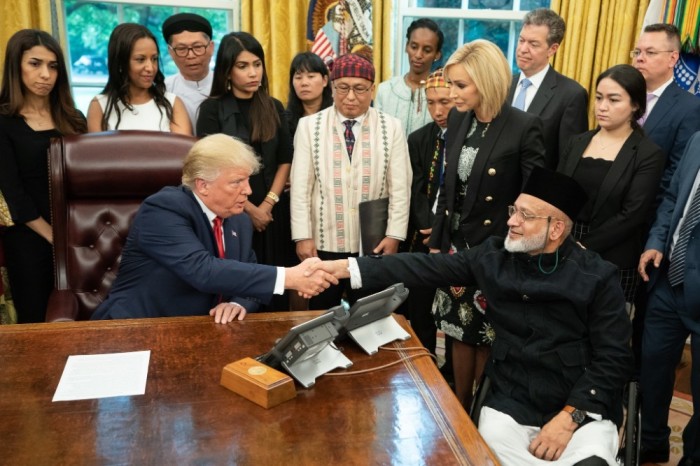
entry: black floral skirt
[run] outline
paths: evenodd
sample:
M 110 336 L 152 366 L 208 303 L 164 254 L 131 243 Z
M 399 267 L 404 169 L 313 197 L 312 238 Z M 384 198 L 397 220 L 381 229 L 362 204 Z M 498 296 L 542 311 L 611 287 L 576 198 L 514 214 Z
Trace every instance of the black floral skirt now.
M 448 336 L 465 343 L 478 346 L 483 345 L 491 345 L 496 334 L 487 318 L 487 302 L 480 290 L 476 287 L 456 287 L 452 286 L 438 289 L 433 302 L 432 312 L 438 329 L 443 331 Z M 454 249 L 449 253 L 454 253 Z

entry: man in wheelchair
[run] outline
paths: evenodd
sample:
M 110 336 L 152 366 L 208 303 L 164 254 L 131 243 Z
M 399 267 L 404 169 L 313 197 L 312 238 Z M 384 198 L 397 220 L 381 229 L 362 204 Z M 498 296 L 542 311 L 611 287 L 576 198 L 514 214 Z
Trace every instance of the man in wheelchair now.
M 631 327 L 625 308 L 616 268 L 595 253 L 586 250 L 571 239 L 572 220 L 586 201 L 584 191 L 573 179 L 543 168 L 535 168 L 514 206 L 509 207 L 508 235 L 505 239 L 492 237 L 481 245 L 455 254 L 403 254 L 317 263 L 311 266 L 310 271 L 321 268 L 339 278 L 351 278 L 352 287 L 381 288 L 400 281 L 409 286 L 460 286 L 478 284 L 487 300 L 486 314 L 494 328 L 496 335 L 486 372 L 492 383 L 480 416 L 479 431 L 503 465 L 614 465 L 618 447 L 617 425 L 622 421 L 622 391 L 632 372 L 633 362 L 629 343 Z

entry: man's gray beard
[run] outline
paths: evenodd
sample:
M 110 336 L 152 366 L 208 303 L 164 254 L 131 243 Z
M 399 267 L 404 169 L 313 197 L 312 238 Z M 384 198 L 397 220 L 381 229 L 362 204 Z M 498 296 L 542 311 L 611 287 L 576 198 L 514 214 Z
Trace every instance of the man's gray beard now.
M 522 237 L 518 239 L 512 239 L 507 235 L 504 242 L 504 246 L 507 251 L 514 253 L 527 253 L 538 250 L 542 250 L 545 245 L 545 241 L 547 234 L 547 229 L 540 234 L 527 238 Z

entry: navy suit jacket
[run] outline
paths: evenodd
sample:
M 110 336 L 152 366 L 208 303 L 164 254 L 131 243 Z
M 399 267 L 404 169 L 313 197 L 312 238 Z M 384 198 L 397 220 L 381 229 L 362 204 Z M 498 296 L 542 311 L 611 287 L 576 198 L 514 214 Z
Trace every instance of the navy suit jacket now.
M 580 242 L 587 248 L 599 253 L 603 259 L 607 260 L 622 268 L 636 268 L 643 245 L 645 228 L 649 223 L 657 190 L 664 168 L 665 156 L 659 147 L 646 137 L 641 129 L 634 130 L 624 143 L 603 180 L 596 195 L 588 201 L 592 206 L 592 213 L 590 221 L 590 231 Z M 599 131 L 595 130 L 574 137 L 569 146 L 562 154 L 557 171 L 572 177 L 584 153 L 594 136 Z
M 588 95 L 586 90 L 577 82 L 555 71 L 553 67 L 550 67 L 526 112 L 538 116 L 542 120 L 546 153 L 546 159 L 545 166 L 552 169 L 557 167 L 559 157 L 567 146 L 571 137 L 584 132 L 588 130 Z M 508 95 L 508 102 L 512 104 L 520 75 L 515 74 Z
M 220 295 L 225 301 L 236 301 L 250 312 L 257 310 L 257 302 L 267 303 L 272 296 L 277 272 L 275 267 L 257 264 L 251 245 L 253 231 L 251 219 L 245 213 L 226 218 L 223 224 L 226 259 L 219 258 L 211 224 L 189 188 L 181 186 L 165 188 L 145 200 L 137 213 L 129 232 L 116 280 L 107 298 L 93 314 L 93 319 L 204 315 L 218 303 Z
M 654 249 L 663 253 L 665 262 L 668 258 L 673 235 L 680 222 L 694 182 L 700 168 L 700 130 L 690 139 L 684 153 L 658 208 L 655 222 L 650 231 L 645 250 Z M 687 248 L 684 277 L 684 297 L 686 301 L 685 309 L 692 313 L 691 317 L 696 321 L 700 321 L 700 239 L 700 222 L 693 229 Z M 648 287 L 653 288 L 654 284 L 658 277 L 659 271 L 667 271 L 666 267 L 655 268 L 649 265 L 650 282 Z
M 460 229 L 468 245 L 476 246 L 492 235 L 504 235 L 507 231 L 507 206 L 513 204 L 533 168 L 544 164 L 545 153 L 541 119 L 514 108 L 505 102 L 499 113 L 492 121 L 486 131 L 469 176 L 467 193 L 460 214 Z M 474 111 L 460 112 L 453 108 L 448 116 L 448 129 L 446 135 L 446 165 L 443 186 L 440 191 L 429 247 L 448 253 L 451 241 L 451 227 L 457 195 L 459 158 L 474 115 Z
M 662 148 L 667 157 L 666 168 L 661 183 L 662 190 L 666 190 L 669 184 L 689 140 L 695 132 L 700 131 L 700 98 L 685 91 L 672 82 L 663 92 L 645 122 L 643 127 L 648 137 Z

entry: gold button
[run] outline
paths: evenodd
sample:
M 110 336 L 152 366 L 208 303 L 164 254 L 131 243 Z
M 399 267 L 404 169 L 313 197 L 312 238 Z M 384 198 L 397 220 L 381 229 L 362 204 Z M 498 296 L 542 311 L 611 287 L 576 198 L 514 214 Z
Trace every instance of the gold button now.
M 490 168 L 488 171 L 488 174 L 491 176 L 495 176 L 496 174 L 496 170 L 494 168 Z
M 484 219 L 483 225 L 486 226 L 490 226 L 492 223 L 492 221 L 488 219 L 486 219 L 485 221 Z
M 493 199 L 493 197 L 491 196 L 486 196 L 485 199 L 486 202 L 491 202 Z

